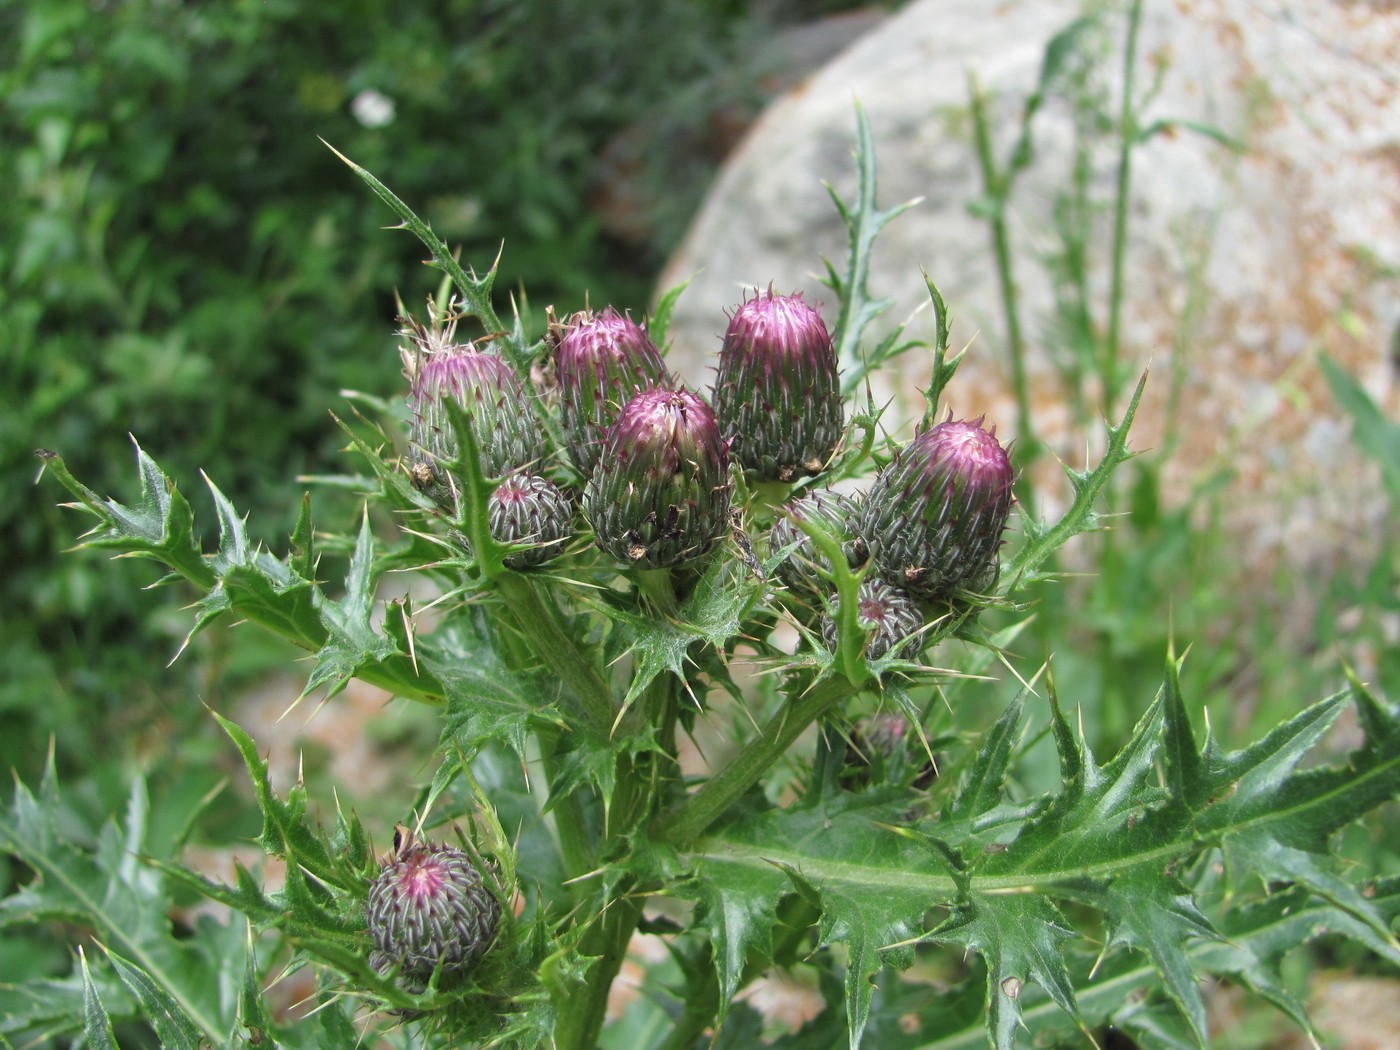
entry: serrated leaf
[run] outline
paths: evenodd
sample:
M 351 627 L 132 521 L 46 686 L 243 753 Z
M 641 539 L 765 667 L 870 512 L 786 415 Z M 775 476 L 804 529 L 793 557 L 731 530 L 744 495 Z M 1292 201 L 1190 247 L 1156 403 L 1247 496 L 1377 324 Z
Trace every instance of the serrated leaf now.
M 987 1029 L 997 1050 L 1010 1050 L 1015 1044 L 1015 1032 L 1020 1019 L 1020 998 L 1024 987 L 1032 981 L 1048 992 L 1055 1003 L 1071 1017 L 1079 1019 L 1073 982 L 1061 951 L 1061 944 L 1075 936 L 1056 907 L 1046 897 L 1019 894 L 1001 895 L 976 894 L 956 907 L 948 921 L 928 935 L 933 941 L 960 945 L 981 955 L 987 964 Z
M 366 888 L 362 875 L 342 858 L 334 854 L 323 836 L 310 826 L 306 818 L 305 790 L 298 786 L 293 788 L 286 801 L 278 797 L 271 784 L 267 763 L 259 756 L 255 742 L 240 726 L 214 712 L 214 717 L 237 747 L 245 763 L 263 820 L 259 842 L 266 851 L 287 860 L 290 878 L 292 870 L 304 871 L 325 883 L 359 896 L 365 894 Z
M 79 954 L 83 983 L 83 1031 L 89 1045 L 96 1050 L 118 1050 L 110 1019 L 92 979 L 86 956 L 80 949 Z
M 782 897 L 791 892 L 791 884 L 780 868 L 745 863 L 731 864 L 721 856 L 708 857 L 677 890 L 677 896 L 698 902 L 697 923 L 708 932 L 720 988 L 717 1024 L 723 1025 L 750 959 L 761 962 L 771 958 L 773 933 L 778 922 L 777 909 Z
M 277 1050 L 278 1044 L 273 1036 L 273 1023 L 263 998 L 255 956 L 250 943 L 248 947 L 248 959 L 243 983 L 239 991 L 237 1045 L 264 1050 Z
M 104 945 L 103 948 L 118 975 L 140 1005 L 143 1015 L 152 1025 L 164 1050 L 199 1050 L 202 1038 L 206 1035 L 212 1040 L 220 1038 L 223 1032 L 202 1032 L 176 999 L 140 967 L 133 964 Z
M 1164 880 L 1156 870 L 1140 870 L 1113 880 L 1104 895 L 1103 905 L 1109 925 L 1109 945 L 1128 944 L 1142 949 L 1153 961 L 1162 977 L 1167 993 L 1180 1009 L 1198 1046 L 1203 1048 L 1209 1044 L 1206 1013 L 1197 978 L 1186 950 L 1189 942 L 1195 939 L 1219 939 L 1211 923 L 1199 909 L 1192 895 L 1173 880 Z
M 848 230 L 848 258 L 844 272 L 838 280 L 828 263 L 833 288 L 840 292 L 841 307 L 833 332 L 833 340 L 842 377 L 842 392 L 847 395 L 860 388 L 869 372 L 879 364 L 879 354 L 866 355 L 861 352 L 861 340 L 868 327 L 895 302 L 892 298 L 873 299 L 867 287 L 874 241 L 886 225 L 918 201 L 911 201 L 883 210 L 877 207 L 877 167 L 874 140 L 864 108 L 856 105 L 856 150 L 857 184 L 854 203 L 848 206 L 830 186 L 828 191 Z
M 1348 694 L 1340 694 L 1307 710 L 1272 731 L 1256 746 L 1221 759 L 1213 771 L 1218 797 L 1196 822 L 1202 833 L 1217 836 L 1234 871 L 1255 873 L 1266 879 L 1300 883 L 1370 925 L 1381 936 L 1395 939 L 1371 903 L 1335 871 L 1328 846 L 1330 836 L 1379 804 L 1400 795 L 1400 736 L 1395 715 L 1382 708 L 1364 689 L 1354 683 L 1352 694 L 1371 722 L 1366 745 L 1352 754 L 1346 766 L 1295 770 L 1298 764 L 1339 714 Z
M 444 731 L 467 756 L 493 741 L 504 741 L 524 760 L 526 756 L 526 740 L 528 731 L 548 726 L 566 728 L 566 723 L 556 707 L 560 683 L 545 672 L 509 671 L 488 649 L 473 653 L 471 661 L 443 673 L 442 677 L 447 703 Z
M 1026 540 L 1010 562 L 1008 575 L 1013 579 L 1013 587 L 1039 578 L 1038 567 L 1056 550 L 1075 536 L 1100 528 L 1094 504 L 1116 468 L 1136 454 L 1127 448 L 1128 435 L 1141 400 L 1147 377 L 1144 372 L 1118 424 L 1106 424 L 1107 448 L 1099 463 L 1092 471 L 1078 472 L 1065 468 L 1076 495 L 1070 506 L 1055 524 L 1036 522 L 1023 514 L 1021 528 Z
M 428 668 L 426 660 L 420 661 L 389 633 L 376 630 L 372 622 L 374 607 L 374 538 L 365 509 L 345 582 L 345 596 L 338 601 L 327 599 L 317 590 L 319 616 L 326 630 L 326 641 L 316 654 L 316 665 L 303 692 L 303 696 L 323 686 L 331 697 L 344 689 L 352 678 L 358 677 L 413 699 L 440 702 L 444 692 L 442 684 Z
M 193 515 L 189 505 L 172 481 L 133 439 L 136 450 L 141 486 L 140 503 L 133 507 L 103 498 L 73 477 L 59 454 L 45 451 L 39 453 L 47 471 L 54 474 L 61 484 L 78 498 L 80 507 L 99 519 L 99 525 L 85 536 L 82 546 L 113 550 L 122 555 L 150 558 L 164 563 L 195 583 L 206 588 L 213 585 L 214 575 L 204 556 L 193 531 Z
M 859 1045 L 871 1001 L 873 976 L 886 961 L 901 967 L 911 960 L 907 942 L 920 931 L 923 915 L 930 908 L 955 899 L 959 889 L 945 857 L 893 832 L 887 825 L 899 819 L 901 800 L 839 796 L 809 808 L 772 812 L 732 821 L 698 842 L 687 895 L 707 902 L 704 920 L 715 941 L 715 955 L 722 987 L 732 985 L 748 952 L 766 950 L 769 933 L 777 921 L 776 906 L 781 894 L 771 872 L 785 872 L 794 890 L 810 898 L 819 908 L 822 943 L 844 942 L 849 948 L 845 987 L 848 1038 L 852 1047 Z M 730 899 L 737 905 L 725 912 Z
M 1021 697 L 1017 696 L 990 730 L 985 734 L 982 746 L 962 788 L 949 808 L 948 818 L 969 820 L 987 813 L 1002 801 L 1007 771 L 1019 737 L 1023 705 Z
M 0 815 L 0 850 L 20 860 L 35 876 L 22 890 L 0 901 L 0 927 L 57 920 L 91 930 L 101 943 L 120 949 L 121 955 L 141 968 L 171 998 L 199 1030 L 217 1039 L 230 1028 L 217 997 L 218 976 L 194 947 L 174 939 L 169 921 L 170 899 L 161 871 L 143 861 L 147 803 L 143 781 L 133 780 L 124 824 L 109 823 L 98 832 L 96 849 L 88 852 L 63 839 L 57 827 L 61 806 L 52 756 L 37 797 L 22 783 L 16 783 L 10 811 Z
M 609 647 L 611 653 L 629 652 L 635 664 L 623 707 L 628 708 L 659 675 L 668 672 L 684 680 L 689 649 L 698 642 L 719 651 L 742 630 L 743 619 L 763 592 L 763 583 L 743 567 L 726 559 L 715 558 L 673 616 L 664 616 L 652 611 L 635 612 L 613 602 L 596 601 L 593 606 L 618 625 Z

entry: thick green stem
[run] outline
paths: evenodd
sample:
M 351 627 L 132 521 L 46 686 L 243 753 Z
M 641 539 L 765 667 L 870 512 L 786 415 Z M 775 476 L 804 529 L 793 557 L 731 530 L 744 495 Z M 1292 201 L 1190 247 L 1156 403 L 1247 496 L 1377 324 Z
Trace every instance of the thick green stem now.
M 974 77 L 969 76 L 969 92 L 977 155 L 983 182 L 983 190 L 990 212 L 989 218 L 1001 300 L 1006 327 L 1007 343 L 1018 415 L 1018 430 L 1024 455 L 1032 455 L 1034 450 L 1028 383 L 1025 367 L 1025 350 L 1006 217 L 1006 209 L 1010 187 L 1009 173 L 999 172 L 993 153 L 985 95 Z
M 641 917 L 641 905 L 633 899 L 624 897 L 615 900 L 600 920 L 583 939 L 581 950 L 583 954 L 596 957 L 585 978 L 585 990 L 559 1012 L 554 1034 L 556 1050 L 595 1050 L 606 1016 L 608 993 L 624 961 L 628 945 Z
M 541 730 L 538 734 L 541 750 L 542 767 L 551 793 L 551 811 L 566 875 L 570 879 L 589 874 L 596 865 L 596 856 L 580 787 L 564 795 L 554 795 L 554 785 L 557 781 L 558 764 L 556 754 L 559 732 Z
M 616 704 L 612 692 L 588 656 L 579 649 L 574 639 L 568 635 L 531 580 L 519 574 L 505 573 L 496 579 L 497 587 L 523 633 L 527 636 L 534 651 L 559 677 L 574 695 L 582 712 L 594 730 L 605 735 L 610 731 L 615 714 Z
M 760 778 L 808 726 L 859 689 L 843 678 L 828 678 L 782 706 L 765 725 L 756 739 L 751 742 L 729 763 L 677 808 L 652 822 L 656 838 L 682 849 L 701 834 Z
M 1103 411 L 1111 419 L 1119 389 L 1118 365 L 1120 352 L 1122 307 L 1124 296 L 1125 264 L 1131 178 L 1131 160 L 1138 143 L 1138 135 L 1134 105 L 1134 87 L 1138 33 L 1141 19 L 1141 0 L 1134 0 L 1130 8 L 1126 42 L 1123 58 L 1123 80 L 1119 119 L 1119 151 L 1115 193 L 1108 331 L 1105 342 L 1102 375 L 1104 384 Z

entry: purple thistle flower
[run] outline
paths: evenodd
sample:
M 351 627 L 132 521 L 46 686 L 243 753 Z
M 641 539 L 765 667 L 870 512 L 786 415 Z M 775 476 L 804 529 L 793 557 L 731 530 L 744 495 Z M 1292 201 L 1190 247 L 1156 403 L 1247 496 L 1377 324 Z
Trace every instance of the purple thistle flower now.
M 1013 471 L 1006 452 L 980 421 L 946 421 L 922 432 L 878 475 L 864 501 L 859 530 L 880 573 L 920 599 L 947 597 L 961 589 L 988 589 L 995 580 L 998 553 L 1012 504 Z
M 644 568 L 675 567 L 707 554 L 729 529 L 730 488 L 728 478 L 728 453 L 711 408 L 691 391 L 654 388 L 637 394 L 628 401 L 607 435 L 601 456 L 585 489 L 583 507 L 600 547 L 622 562 Z
M 396 829 L 394 853 L 383 861 L 380 872 L 368 892 L 366 911 L 368 929 L 376 947 L 370 958 L 371 965 L 381 972 L 400 964 L 402 974 L 413 982 L 426 981 L 440 964 L 445 974 L 458 974 L 470 969 L 492 944 L 500 915 L 500 905 L 467 852 L 434 843 L 417 843 L 406 828 Z
M 799 476 L 819 474 L 838 447 L 844 425 L 837 361 L 832 340 L 818 311 L 804 301 L 801 295 L 775 296 L 771 288 L 738 306 L 724 336 L 714 387 L 715 410 L 724 435 L 731 440 L 731 453 L 744 469 L 762 480 L 788 482 Z
M 411 321 L 409 333 L 416 345 L 416 352 L 404 354 L 410 383 L 409 405 L 412 409 L 410 459 L 414 483 L 441 501 L 450 500 L 453 487 L 444 466 L 458 455 L 458 446 L 446 405 L 453 401 L 463 410 L 479 449 L 481 469 L 488 478 L 499 478 L 541 459 L 546 451 L 544 432 L 532 409 L 530 397 L 509 365 L 498 356 L 452 341 L 452 324 L 442 330 L 431 330 Z
M 599 457 L 605 435 L 628 400 L 642 390 L 670 385 L 660 353 L 638 323 L 610 307 L 595 315 L 584 311 L 570 318 L 557 346 L 556 365 L 560 397 L 561 422 L 571 460 L 586 478 L 591 473 Z

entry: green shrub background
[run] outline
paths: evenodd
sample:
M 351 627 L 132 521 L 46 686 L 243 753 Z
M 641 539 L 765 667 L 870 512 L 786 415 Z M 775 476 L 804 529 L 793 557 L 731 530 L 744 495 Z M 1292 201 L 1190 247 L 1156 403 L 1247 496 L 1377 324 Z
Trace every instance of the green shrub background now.
M 100 491 L 124 492 L 132 461 L 128 431 L 185 480 L 204 469 L 268 538 L 290 530 L 299 474 L 336 469 L 339 433 L 325 414 L 343 387 L 388 394 L 399 384 L 393 329 L 395 289 L 411 306 L 436 285 L 412 239 L 381 233 L 387 219 L 318 137 L 391 180 L 473 264 L 489 262 L 505 242 L 500 287 L 528 287 L 534 306 L 613 302 L 642 309 L 661 256 L 703 188 L 704 166 L 691 160 L 659 199 L 652 242 L 624 244 L 606 235 L 588 207 L 603 146 L 625 128 L 642 126 L 657 133 L 639 177 L 664 182 L 670 155 L 690 142 L 717 96 L 753 102 L 721 75 L 748 21 L 745 3 L 666 0 L 642 8 L 628 0 L 398 4 L 381 1 L 239 0 L 213 3 L 0 0 L 0 378 L 8 407 L 0 416 L 0 539 L 7 561 L 0 583 L 6 674 L 0 677 L 0 764 L 32 778 L 54 736 L 61 769 L 86 768 L 129 728 L 200 715 L 193 697 L 237 681 L 239 667 L 219 664 L 217 636 L 158 677 L 150 669 L 174 654 L 187 623 L 165 595 L 142 594 L 140 568 L 61 555 L 75 527 L 47 485 L 36 489 L 34 448 L 55 448 Z M 371 89 L 394 101 L 393 120 L 368 128 L 353 116 L 353 99 Z

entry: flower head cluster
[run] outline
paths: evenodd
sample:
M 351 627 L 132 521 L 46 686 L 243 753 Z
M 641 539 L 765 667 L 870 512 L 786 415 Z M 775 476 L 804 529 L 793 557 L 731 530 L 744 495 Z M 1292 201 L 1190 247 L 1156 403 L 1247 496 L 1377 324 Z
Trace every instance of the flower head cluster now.
M 819 313 L 799 295 L 776 295 L 770 288 L 736 307 L 720 347 L 712 402 L 676 383 L 644 327 L 611 307 L 551 325 L 546 362 L 557 399 L 557 434 L 575 472 L 551 467 L 541 412 L 548 406 L 530 397 L 507 362 L 487 350 L 453 343 L 451 328 L 412 331 L 418 349 L 411 363 L 415 480 L 439 497 L 452 486 L 439 467 L 459 456 L 449 416 L 460 409 L 480 453 L 482 471 L 497 482 L 488 506 L 490 532 L 500 541 L 521 547 L 505 560 L 511 569 L 530 570 L 560 553 L 573 530 L 576 504 L 600 549 L 624 566 L 649 570 L 682 567 L 709 556 L 731 531 L 731 462 L 752 481 L 781 484 L 825 473 L 841 446 L 845 418 L 833 341 Z M 834 594 L 830 546 L 812 543 L 813 527 L 840 544 L 846 570 L 861 574 L 861 624 L 868 631 L 866 655 L 877 659 L 922 636 L 923 607 L 992 589 L 1012 499 L 1012 469 L 992 427 L 950 419 L 916 434 L 858 497 L 816 487 L 780 508 L 767 540 L 777 576 L 814 629 Z M 835 623 L 828 618 L 822 631 L 831 645 Z

